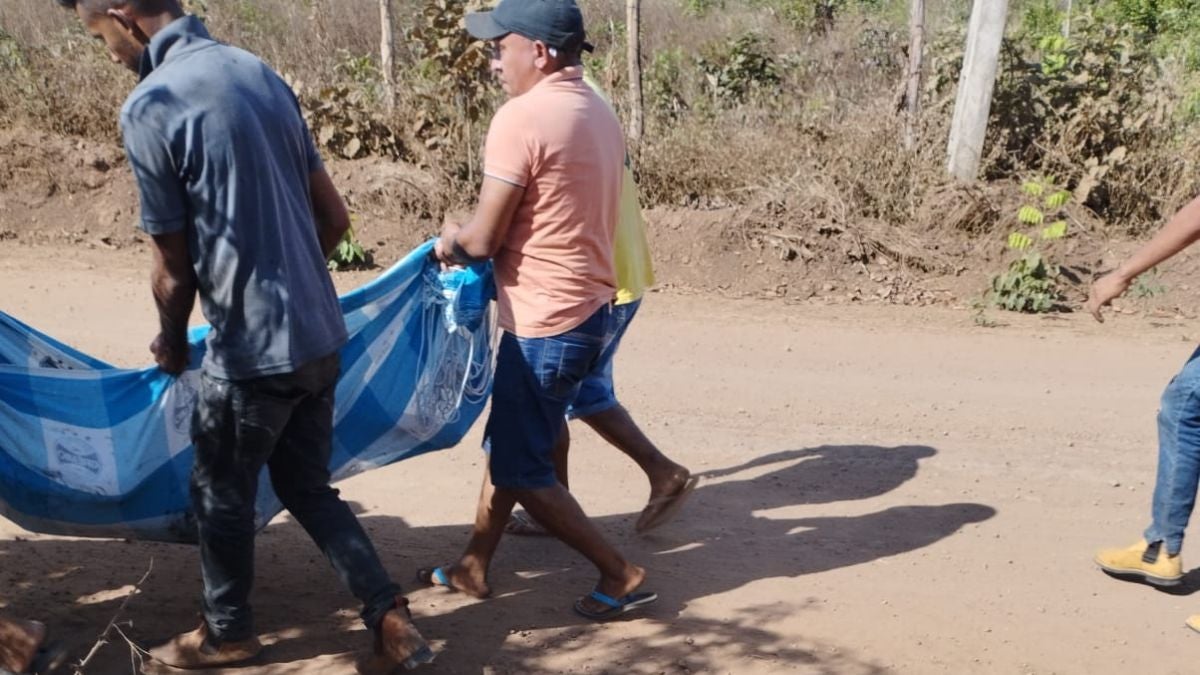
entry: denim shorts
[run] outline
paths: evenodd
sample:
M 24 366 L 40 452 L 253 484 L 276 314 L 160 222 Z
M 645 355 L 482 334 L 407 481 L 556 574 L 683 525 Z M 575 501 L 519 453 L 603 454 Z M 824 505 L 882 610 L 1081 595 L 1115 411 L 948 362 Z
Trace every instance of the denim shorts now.
M 581 384 L 579 392 L 567 411 L 567 419 L 578 419 L 607 410 L 616 406 L 618 402 L 615 393 L 613 378 L 613 361 L 621 341 L 630 323 L 636 314 L 641 304 L 641 299 L 629 303 L 614 306 L 610 332 L 606 339 L 604 348 L 597 363 Z
M 604 305 L 579 326 L 563 334 L 539 338 L 524 338 L 505 332 L 498 347 L 490 414 L 486 425 L 484 446 L 488 449 L 492 484 L 499 488 L 532 489 L 551 487 L 557 483 L 552 452 L 565 423 L 564 418 L 568 408 L 576 399 L 582 382 L 595 368 L 612 333 L 613 313 L 610 305 Z

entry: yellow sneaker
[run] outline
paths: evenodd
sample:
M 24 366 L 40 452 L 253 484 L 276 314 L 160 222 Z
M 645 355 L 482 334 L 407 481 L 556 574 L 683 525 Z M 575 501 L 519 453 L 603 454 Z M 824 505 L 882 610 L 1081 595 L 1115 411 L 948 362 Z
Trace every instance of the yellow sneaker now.
M 1103 550 L 1097 553 L 1094 561 L 1103 571 L 1118 577 L 1137 577 L 1148 583 L 1159 586 L 1174 586 L 1181 583 L 1183 576 L 1181 555 L 1170 556 L 1162 548 L 1162 542 L 1148 543 L 1143 540 L 1128 548 Z

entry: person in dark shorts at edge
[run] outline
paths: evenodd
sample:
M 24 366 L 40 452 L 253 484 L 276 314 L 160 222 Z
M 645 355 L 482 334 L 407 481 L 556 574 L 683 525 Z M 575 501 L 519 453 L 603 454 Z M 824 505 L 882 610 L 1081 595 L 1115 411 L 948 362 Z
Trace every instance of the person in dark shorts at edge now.
M 475 212 L 467 223 L 447 222 L 434 252 L 444 264 L 457 265 L 492 259 L 498 293 L 499 324 L 503 331 L 498 348 L 490 415 L 484 432 L 489 461 L 471 538 L 457 563 L 421 570 L 420 580 L 483 598 L 491 594 L 487 572 L 516 502 L 555 536 L 580 552 L 599 569 L 600 579 L 592 591 L 574 602 L 576 612 L 593 620 L 606 620 L 656 602 L 657 594 L 640 590 L 647 574 L 608 543 L 556 476 L 552 452 L 564 427 L 564 417 L 586 375 L 596 366 L 614 324 L 612 305 L 617 290 L 613 260 L 613 241 L 621 192 L 625 152 L 621 126 L 607 103 L 584 82 L 580 58 L 586 44 L 583 17 L 574 0 L 502 0 L 492 11 L 467 14 L 465 27 L 473 37 L 493 43 L 491 69 L 509 98 L 490 123 L 484 154 L 484 176 Z
M 254 574 L 254 507 L 259 475 L 265 465 L 277 496 L 330 561 L 339 578 L 362 603 L 361 618 L 374 635 L 373 649 L 358 662 L 360 672 L 386 672 L 431 661 L 434 655 L 413 624 L 399 587 L 391 580 L 355 515 L 330 484 L 334 391 L 347 332 L 325 260 L 349 226 L 349 215 L 321 160 L 291 89 L 255 55 L 213 40 L 200 20 L 183 12 L 177 0 L 57 0 L 75 11 L 89 32 L 106 45 L 112 60 L 138 73 L 139 81 L 120 111 L 125 151 L 139 187 L 142 229 L 153 238 L 152 291 L 160 318 L 160 331 L 150 349 L 165 372 L 178 375 L 188 367 L 187 322 L 197 294 L 210 329 L 192 432 L 195 453 L 191 489 L 200 545 L 203 619 L 198 629 L 178 635 L 149 653 L 157 660 L 178 668 L 211 668 L 253 660 L 261 650 L 249 601 Z

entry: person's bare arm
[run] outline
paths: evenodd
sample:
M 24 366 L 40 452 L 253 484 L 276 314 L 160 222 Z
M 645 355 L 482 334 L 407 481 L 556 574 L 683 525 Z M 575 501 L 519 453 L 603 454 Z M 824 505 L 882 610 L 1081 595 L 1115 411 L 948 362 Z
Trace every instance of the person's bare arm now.
M 470 220 L 464 225 L 448 220 L 435 247 L 435 256 L 445 264 L 460 265 L 487 260 L 494 256 L 503 243 L 514 215 L 520 204 L 525 188 L 485 175 L 483 181 L 477 207 Z
M 154 261 L 151 276 L 151 288 L 159 315 L 160 331 L 150 348 L 160 368 L 169 374 L 178 375 L 186 369 L 188 361 L 187 324 L 194 305 L 197 287 L 185 232 L 168 233 L 152 236 Z
M 1102 308 L 1124 293 L 1138 276 L 1174 256 L 1200 238 L 1200 196 L 1177 212 L 1157 234 L 1114 271 L 1097 280 L 1092 284 L 1086 308 L 1097 320 L 1103 322 Z
M 327 171 L 322 167 L 310 173 L 310 194 L 318 238 L 324 256 L 327 260 L 350 227 L 350 218 L 346 206 Z

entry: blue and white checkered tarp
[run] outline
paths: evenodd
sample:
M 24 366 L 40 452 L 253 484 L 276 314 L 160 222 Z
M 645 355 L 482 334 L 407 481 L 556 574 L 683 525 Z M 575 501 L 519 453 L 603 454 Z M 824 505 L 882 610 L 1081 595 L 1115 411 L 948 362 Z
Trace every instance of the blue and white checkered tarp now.
M 0 513 L 28 530 L 52 534 L 188 542 L 196 540 L 187 487 L 193 454 L 189 435 L 207 326 L 190 331 L 191 363 L 186 373 L 175 379 L 154 367 L 138 370 L 118 369 L 48 337 L 0 312 Z M 458 443 L 480 415 L 490 389 L 492 320 L 488 306 L 494 290 L 489 267 L 441 272 L 428 255 L 433 243 L 426 243 L 374 281 L 340 298 L 350 338 L 342 351 L 342 370 L 336 391 L 334 445 L 331 466 L 335 480 Z M 260 479 L 255 525 L 262 527 L 282 509 L 265 474 Z

